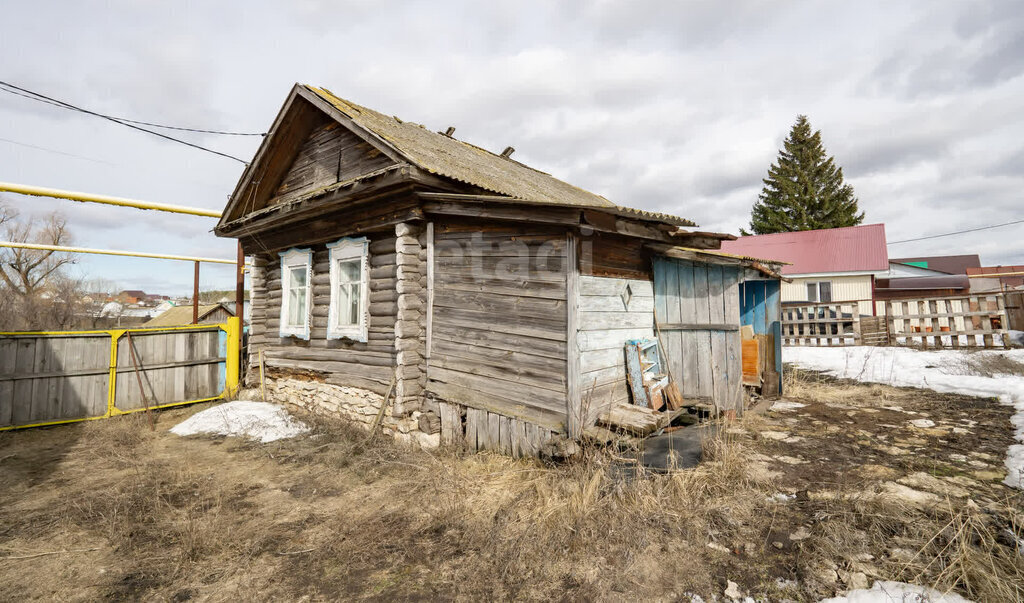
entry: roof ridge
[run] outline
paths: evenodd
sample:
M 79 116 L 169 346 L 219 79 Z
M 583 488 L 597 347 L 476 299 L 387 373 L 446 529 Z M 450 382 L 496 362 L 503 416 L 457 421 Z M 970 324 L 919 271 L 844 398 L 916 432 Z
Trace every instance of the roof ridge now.
M 417 122 L 401 119 L 396 114 L 389 116 L 401 124 L 413 125 L 418 127 L 429 133 L 433 136 L 437 136 L 466 145 L 474 149 L 488 153 L 496 158 L 506 160 L 543 175 L 555 178 L 552 174 L 516 160 L 509 157 L 503 157 L 500 154 L 465 140 L 437 132 Z M 384 117 L 390 117 L 385 114 L 370 108 L 364 107 L 353 102 L 338 96 L 326 88 L 318 88 L 329 94 L 336 99 L 353 108 L 358 112 L 371 112 Z M 581 188 L 575 187 L 582 191 L 592 194 L 596 194 Z M 315 88 L 310 86 L 306 87 Z
M 839 230 L 848 230 L 860 228 L 875 227 L 884 227 L 885 223 L 874 223 L 872 224 L 864 224 L 842 227 L 827 228 L 804 230 L 788 231 L 771 233 L 747 235 L 740 238 L 757 237 L 768 237 L 782 235 L 793 235 L 805 233 L 832 232 Z
M 665 221 L 661 216 L 671 218 L 673 222 L 696 226 L 693 221 L 669 214 L 648 211 L 614 203 L 606 197 L 560 179 L 549 173 L 464 140 L 435 131 L 415 122 L 403 120 L 397 116 L 391 116 L 340 97 L 327 88 L 301 84 L 308 90 L 333 106 L 356 125 L 377 137 L 409 162 L 426 171 L 501 195 L 518 198 L 531 202 L 558 206 L 613 210 L 627 210 L 651 220 Z

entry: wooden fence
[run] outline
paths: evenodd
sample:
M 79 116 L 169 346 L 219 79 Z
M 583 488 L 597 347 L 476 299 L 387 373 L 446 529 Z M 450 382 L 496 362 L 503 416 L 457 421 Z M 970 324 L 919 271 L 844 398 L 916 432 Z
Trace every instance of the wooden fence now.
M 217 399 L 237 385 L 238 365 L 238 319 L 233 318 L 223 325 L 196 325 L 155 329 L 121 329 L 104 331 L 0 333 L 0 430 L 63 423 L 107 417 L 152 408 L 157 408 Z
M 782 304 L 782 331 L 783 345 L 839 346 L 844 345 L 859 345 L 860 337 L 859 304 L 855 301 L 851 302 L 820 304 Z
M 1008 326 L 1005 295 L 1001 293 L 992 294 L 931 298 L 912 300 L 890 300 L 877 302 L 885 312 L 882 316 L 874 317 L 860 315 L 857 302 L 822 304 L 784 304 L 782 311 L 784 345 L 838 346 L 861 345 L 895 345 L 926 348 L 1001 348 L 1009 346 L 1009 340 L 1005 337 Z

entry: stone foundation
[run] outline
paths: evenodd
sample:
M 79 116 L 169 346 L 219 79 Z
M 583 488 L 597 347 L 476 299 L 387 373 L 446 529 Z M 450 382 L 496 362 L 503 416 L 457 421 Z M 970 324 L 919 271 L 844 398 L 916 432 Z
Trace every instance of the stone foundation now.
M 368 430 L 376 419 L 383 401 L 383 396 L 360 388 L 340 386 L 320 382 L 288 378 L 273 379 L 267 377 L 265 394 L 269 402 L 294 405 L 314 413 L 344 418 Z M 421 424 L 427 425 L 430 421 L 421 421 L 422 411 L 413 411 L 403 417 L 394 417 L 391 412 L 385 412 L 380 425 L 381 432 L 404 444 L 414 444 L 427 449 L 437 448 L 440 443 L 440 433 L 429 434 L 420 429 Z

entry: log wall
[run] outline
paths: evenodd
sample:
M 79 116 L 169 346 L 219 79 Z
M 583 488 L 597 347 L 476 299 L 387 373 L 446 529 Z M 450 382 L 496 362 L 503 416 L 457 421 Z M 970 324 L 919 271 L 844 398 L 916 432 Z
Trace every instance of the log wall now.
M 249 364 L 257 368 L 262 350 L 266 368 L 275 369 L 316 371 L 327 375 L 328 382 L 365 389 L 381 394 L 385 393 L 391 381 L 396 361 L 395 329 L 398 312 L 398 269 L 396 247 L 398 238 L 392 233 L 369 233 L 369 302 L 368 337 L 366 342 L 356 342 L 346 339 L 327 339 L 327 326 L 330 297 L 329 252 L 324 244 L 313 245 L 313 266 L 310 329 L 310 340 L 279 336 L 280 314 L 282 296 L 281 285 L 280 259 L 277 253 L 258 253 L 254 255 L 252 278 L 252 317 L 249 344 Z M 250 370 L 247 375 L 251 384 L 258 380 L 258 370 Z

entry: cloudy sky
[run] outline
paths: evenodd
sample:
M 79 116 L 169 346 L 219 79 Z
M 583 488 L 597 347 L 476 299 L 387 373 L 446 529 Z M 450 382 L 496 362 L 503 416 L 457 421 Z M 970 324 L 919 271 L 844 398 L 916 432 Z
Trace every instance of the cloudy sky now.
M 624 205 L 683 215 L 707 229 L 734 232 L 746 225 L 765 174 L 797 115 L 806 113 L 854 187 L 868 223 L 885 222 L 890 242 L 1024 219 L 1024 8 L 1012 2 L 687 2 L 675 1 L 413 2 L 298 0 L 287 2 L 54 2 L 4 2 L 4 35 L 0 37 L 0 79 L 94 110 L 133 119 L 198 128 L 259 132 L 266 131 L 294 81 L 324 86 L 346 99 L 438 129 L 454 124 L 457 137 L 495 151 L 513 145 L 517 159 Z M 179 204 L 222 209 L 242 170 L 242 164 L 86 116 L 0 92 L 0 180 Z M 211 235 L 213 220 L 7 195 L 5 200 L 26 215 L 62 210 L 82 246 L 231 258 L 235 245 Z M 85 256 L 74 269 L 83 277 L 116 279 L 120 286 L 174 294 L 191 289 L 191 266 L 177 262 Z M 1024 223 L 981 232 L 889 246 L 890 256 L 979 253 L 986 264 L 1024 263 Z M 249 160 L 260 138 L 194 134 L 181 137 Z M 231 268 L 204 267 L 203 288 L 231 288 Z

